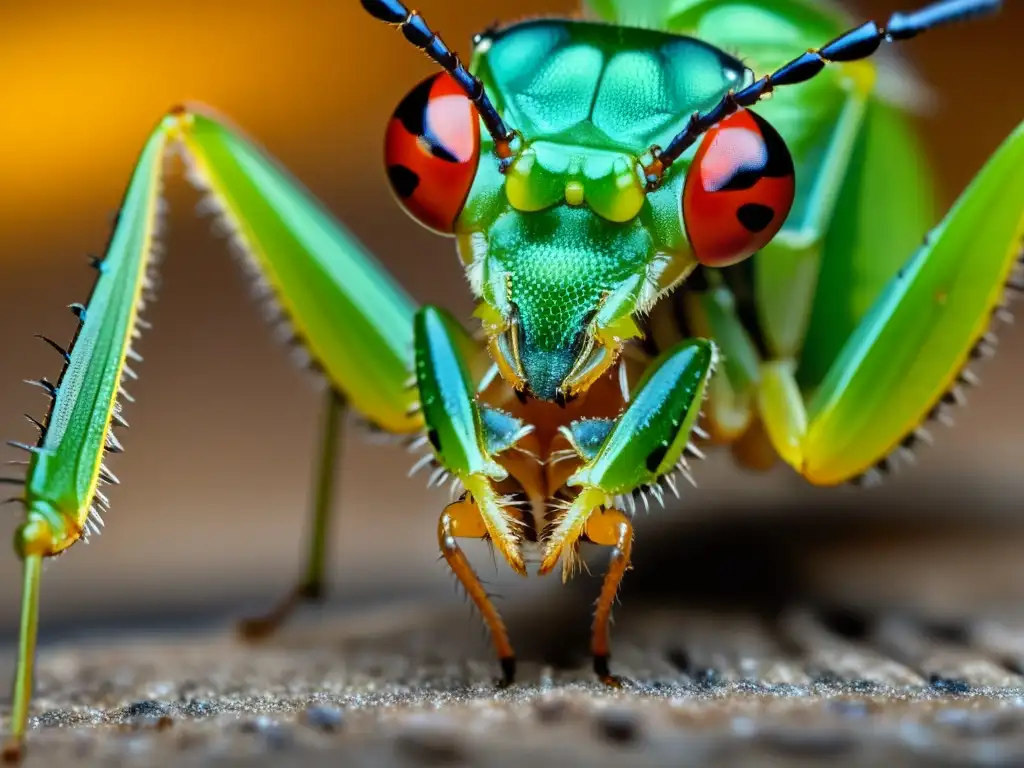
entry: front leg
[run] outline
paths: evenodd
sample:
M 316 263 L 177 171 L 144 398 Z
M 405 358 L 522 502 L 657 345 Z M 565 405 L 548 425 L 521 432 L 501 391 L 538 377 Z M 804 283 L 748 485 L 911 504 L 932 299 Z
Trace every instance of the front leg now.
M 678 469 L 685 469 L 685 454 L 717 359 L 715 344 L 704 339 L 690 339 L 675 346 L 654 362 L 639 383 L 631 403 L 616 421 L 584 420 L 563 428 L 563 434 L 584 463 L 566 482 L 568 489 L 580 489 L 547 536 L 540 574 L 547 574 L 563 559 L 563 580 L 571 575 L 576 561 L 579 543 L 586 540 L 613 548 L 612 559 L 596 609 L 592 647 L 595 670 L 603 681 L 612 684 L 617 682 L 608 669 L 609 650 L 608 633 L 612 607 L 621 579 L 629 566 L 633 533 L 629 517 L 614 507 L 616 498 L 638 491 L 660 494 L 662 480 L 671 485 L 670 475 Z
M 630 568 L 633 539 L 633 528 L 631 520 L 622 511 L 611 509 L 592 513 L 584 529 L 584 537 L 588 542 L 612 548 L 609 565 L 595 609 L 591 646 L 594 671 L 601 681 L 608 685 L 618 687 L 622 681 L 610 673 L 609 663 L 610 655 L 610 629 L 612 608 L 625 572 Z
M 503 620 L 475 571 L 457 542 L 458 538 L 488 539 L 489 535 L 485 521 L 474 499 L 467 493 L 464 498 L 448 506 L 441 515 L 438 524 L 438 543 L 443 557 L 477 609 L 491 634 L 493 644 L 501 664 L 502 676 L 500 684 L 504 688 L 515 682 L 516 658 Z
M 427 305 L 417 313 L 414 320 L 416 379 L 427 437 L 433 452 L 436 481 L 441 481 L 446 472 L 467 490 L 461 500 L 451 505 L 442 513 L 438 527 L 439 546 L 447 563 L 481 614 L 488 628 L 501 663 L 504 686 L 513 683 L 515 669 L 515 656 L 501 618 L 457 542 L 456 538 L 481 538 L 491 541 L 516 573 L 526 575 L 525 565 L 520 549 L 520 518 L 511 505 L 513 500 L 500 495 L 494 487 L 510 474 L 495 458 L 513 446 L 533 430 L 514 417 L 478 403 L 462 350 L 473 348 L 464 329 L 444 310 Z
M 526 576 L 525 565 L 520 550 L 515 516 L 506 509 L 507 500 L 499 496 L 493 485 L 508 478 L 508 471 L 495 460 L 495 456 L 513 445 L 532 431 L 518 420 L 499 411 L 478 404 L 463 351 L 471 344 L 470 337 L 448 312 L 433 306 L 426 306 L 417 312 L 414 321 L 414 333 L 416 378 L 426 433 L 440 470 L 453 476 L 474 498 L 488 535 L 514 571 Z

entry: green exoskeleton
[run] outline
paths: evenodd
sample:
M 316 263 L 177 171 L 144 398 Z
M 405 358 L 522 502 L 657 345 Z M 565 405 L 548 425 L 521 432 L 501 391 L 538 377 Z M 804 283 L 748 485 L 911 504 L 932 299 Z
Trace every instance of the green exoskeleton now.
M 329 384 L 309 569 L 297 588 L 267 617 L 244 624 L 247 637 L 267 636 L 299 601 L 320 595 L 337 425 L 346 408 L 426 452 L 414 469 L 432 467 L 431 486 L 450 479 L 455 500 L 439 515 L 437 545 L 489 626 L 506 685 L 514 680 L 515 656 L 500 616 L 458 545 L 461 538 L 488 539 L 516 572 L 526 575 L 529 552 L 537 549 L 542 575 L 561 565 L 571 576 L 582 541 L 607 546 L 612 554 L 596 608 L 592 646 L 596 674 L 610 685 L 609 621 L 618 586 L 630 564 L 634 502 L 676 491 L 701 440 L 733 444 L 736 456 L 749 467 L 777 455 L 813 483 L 830 486 L 864 476 L 924 435 L 921 427 L 971 379 L 966 364 L 992 347 L 988 328 L 1014 279 L 1024 226 L 1024 124 L 1005 140 L 936 229 L 926 170 L 902 109 L 880 98 L 869 57 L 884 44 L 998 8 L 998 0 L 948 0 L 843 32 L 850 22 L 810 0 L 590 0 L 591 19 L 524 21 L 478 35 L 468 69 L 420 17 L 396 0 L 362 0 L 369 14 L 398 28 L 444 70 L 410 91 L 386 128 L 384 166 L 399 203 L 424 226 L 455 238 L 484 332 L 474 336 L 442 308 L 417 306 L 339 222 L 275 161 L 229 123 L 200 108 L 174 108 L 158 123 L 138 158 L 90 300 L 73 308 L 80 322 L 58 382 L 39 381 L 53 401 L 29 454 L 16 547 L 24 563 L 23 610 L 8 759 L 18 760 L 28 720 L 42 562 L 97 530 L 108 503 L 99 486 L 117 481 L 104 465 L 105 454 L 118 451 L 124 378 L 130 378 L 157 240 L 163 158 L 176 148 L 250 262 L 301 346 Z

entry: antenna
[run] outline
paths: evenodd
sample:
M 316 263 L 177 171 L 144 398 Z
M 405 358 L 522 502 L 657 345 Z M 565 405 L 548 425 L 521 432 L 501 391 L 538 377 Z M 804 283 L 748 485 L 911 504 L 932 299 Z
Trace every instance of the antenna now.
M 665 149 L 653 145 L 643 158 L 648 192 L 658 188 L 667 169 L 704 133 L 720 121 L 742 108 L 750 107 L 773 92 L 776 87 L 793 85 L 807 81 L 819 74 L 829 63 L 854 61 L 869 57 L 877 51 L 882 43 L 909 39 L 924 31 L 943 25 L 994 13 L 1001 8 L 1002 0 L 941 0 L 914 12 L 893 14 L 884 28 L 873 22 L 868 22 L 843 34 L 818 50 L 810 50 L 736 93 L 730 90 L 717 104 L 706 112 L 694 112 L 684 129 L 676 135 Z
M 517 135 L 507 127 L 488 96 L 480 79 L 471 74 L 460 59 L 430 27 L 418 12 L 409 10 L 403 3 L 396 0 L 362 0 L 363 8 L 377 19 L 400 29 L 408 42 L 425 52 L 427 56 L 449 73 L 476 107 L 488 131 L 495 141 L 495 153 L 504 160 L 512 155 L 511 143 Z

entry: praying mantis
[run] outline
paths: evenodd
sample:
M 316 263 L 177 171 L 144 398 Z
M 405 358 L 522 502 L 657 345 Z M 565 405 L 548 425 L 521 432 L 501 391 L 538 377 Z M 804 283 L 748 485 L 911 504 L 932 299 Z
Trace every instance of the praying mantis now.
M 504 623 L 458 541 L 486 538 L 516 573 L 527 575 L 527 553 L 537 552 L 540 573 L 573 574 L 582 542 L 608 547 L 611 554 L 595 611 L 591 649 L 596 677 L 610 685 L 622 684 L 610 669 L 610 619 L 615 596 L 632 559 L 634 502 L 675 492 L 706 444 L 731 445 L 740 465 L 755 466 L 770 452 L 817 486 L 875 479 L 895 457 L 928 438 L 924 425 L 960 399 L 972 359 L 992 354 L 991 318 L 1005 315 L 1007 294 L 1021 289 L 1018 264 L 1024 230 L 1024 122 L 995 152 L 937 227 L 930 217 L 926 171 L 903 112 L 878 98 L 873 53 L 934 28 L 998 10 L 998 0 L 946 0 L 859 26 L 811 0 L 589 0 L 590 19 L 536 18 L 493 28 L 475 37 L 468 67 L 419 14 L 396 0 L 361 0 L 369 16 L 393 26 L 441 68 L 404 96 L 384 130 L 384 169 L 399 206 L 428 229 L 454 239 L 476 306 L 477 336 L 442 307 L 418 306 L 346 227 L 243 131 L 202 106 L 174 107 L 157 123 L 138 156 L 90 298 L 71 307 L 80 325 L 68 347 L 52 342 L 66 363 L 57 382 L 37 381 L 52 399 L 35 444 L 15 443 L 29 454 L 21 498 L 26 514 L 14 541 L 24 569 L 20 645 L 6 760 L 20 761 L 29 717 L 42 563 L 98 531 L 109 503 L 102 487 L 117 482 L 104 457 L 119 452 L 127 380 L 132 380 L 157 245 L 164 157 L 178 150 L 277 308 L 276 316 L 329 384 L 310 562 L 306 577 L 275 610 L 243 627 L 249 638 L 268 636 L 300 601 L 321 595 L 331 470 L 339 418 L 348 410 L 421 450 L 433 485 L 451 480 L 454 499 L 439 515 L 436 545 L 490 630 L 504 686 L 515 680 L 516 658 Z

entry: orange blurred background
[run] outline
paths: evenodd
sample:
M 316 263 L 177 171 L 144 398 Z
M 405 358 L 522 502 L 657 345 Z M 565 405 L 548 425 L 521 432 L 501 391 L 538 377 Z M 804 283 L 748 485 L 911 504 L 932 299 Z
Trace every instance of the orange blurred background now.
M 433 67 L 394 32 L 368 18 L 357 3 L 332 0 L 142 3 L 125 0 L 41 0 L 0 5 L 0 94 L 5 114 L 0 130 L 0 435 L 26 441 L 34 436 L 20 413 L 42 414 L 46 402 L 20 379 L 58 375 L 59 359 L 32 335 L 70 339 L 75 319 L 62 308 L 87 296 L 92 279 L 84 254 L 101 249 L 140 145 L 165 109 L 181 101 L 202 101 L 228 115 L 286 165 L 357 233 L 420 302 L 441 302 L 466 315 L 472 306 L 450 242 L 427 233 L 402 214 L 391 199 L 380 162 L 383 127 L 397 101 Z M 139 347 L 146 358 L 125 415 L 133 426 L 123 439 L 127 452 L 110 463 L 125 485 L 112 490 L 107 530 L 97 541 L 48 566 L 43 586 L 43 633 L 126 616 L 162 618 L 258 607 L 277 597 L 297 573 L 307 527 L 307 502 L 320 404 L 312 386 L 271 340 L 225 247 L 193 213 L 198 195 L 176 179 L 167 187 L 171 213 L 161 299 L 146 316 L 154 325 Z M 331 575 L 339 599 L 357 601 L 403 590 L 448 590 L 450 578 L 436 561 L 435 525 L 447 495 L 423 491 L 423 479 L 405 480 L 410 460 L 401 448 L 353 440 L 344 449 Z M 920 119 L 948 204 L 1022 117 L 1019 47 L 1024 25 L 1024 1 L 1008 0 L 1003 17 L 933 33 L 901 46 L 905 55 L 940 96 L 934 113 Z M 921 466 L 878 493 L 913 501 L 930 485 L 945 482 L 947 505 L 955 509 L 1024 496 L 1019 464 L 1024 452 L 1024 425 L 1017 396 L 1023 348 L 1020 332 L 1004 331 L 1000 357 L 980 371 L 985 384 L 957 425 L 922 456 Z M 786 472 L 737 480 L 728 462 L 714 459 L 700 469 L 701 492 L 689 495 L 687 518 L 724 502 L 743 504 L 789 494 L 825 509 L 830 495 L 805 489 Z M 468 53 L 470 36 L 496 20 L 489 3 L 422 0 L 422 10 L 453 46 Z M 0 556 L 0 627 L 8 638 L 16 622 L 19 576 L 14 554 Z M 500 13 L 504 18 L 575 10 L 567 0 L 522 0 Z M 854 6 L 863 16 L 884 19 L 895 0 L 866 0 Z M 7 538 L 17 522 L 12 506 L 0 531 Z

